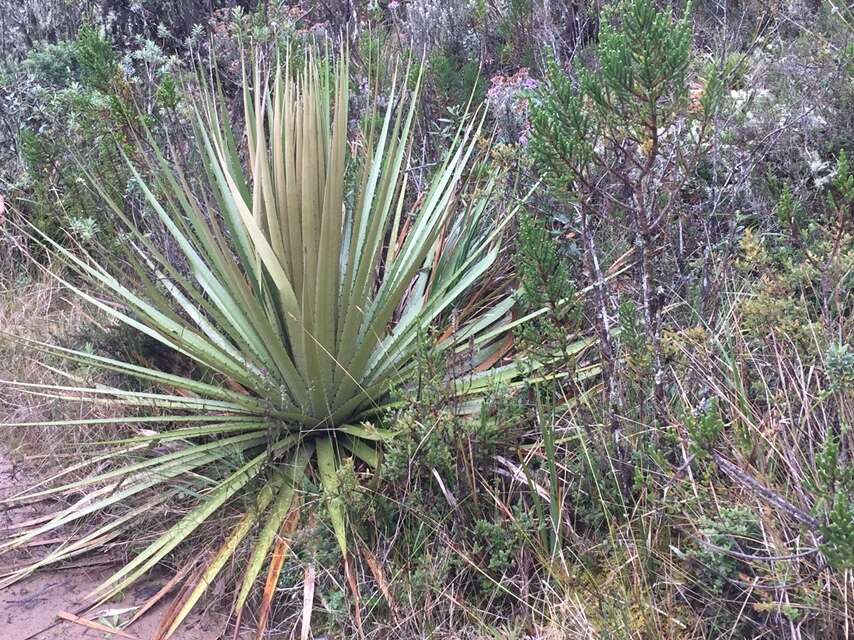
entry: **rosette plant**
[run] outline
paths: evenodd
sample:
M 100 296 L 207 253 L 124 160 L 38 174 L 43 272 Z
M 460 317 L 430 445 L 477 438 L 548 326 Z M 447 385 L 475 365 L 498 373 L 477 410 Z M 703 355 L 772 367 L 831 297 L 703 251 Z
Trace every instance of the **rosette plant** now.
M 323 490 L 321 504 L 346 564 L 349 530 L 338 470 L 345 458 L 367 471 L 379 466 L 384 442 L 395 435 L 383 419 L 394 400 L 389 388 L 403 388 L 417 376 L 419 345 L 429 334 L 433 347 L 454 356 L 459 374 L 451 386 L 462 410 L 476 410 L 479 394 L 517 371 L 511 363 L 498 366 L 507 350 L 512 297 L 486 284 L 509 212 L 498 214 L 492 195 L 494 180 L 484 171 L 467 187 L 483 119 L 475 113 L 466 118 L 426 187 L 414 195 L 408 171 L 418 91 L 397 82 L 384 97 L 384 107 L 374 106 L 359 142 L 348 140 L 348 63 L 345 57 L 326 64 L 309 55 L 299 69 L 287 62 L 265 71 L 259 63 L 244 75 L 245 135 L 238 136 L 214 83 L 203 83 L 195 103 L 195 144 L 204 164 L 191 177 L 150 139 L 147 171 L 128 159 L 147 207 L 168 232 L 171 257 L 125 214 L 122 204 L 101 192 L 123 227 L 121 269 L 101 266 L 92 255 L 41 239 L 75 277 L 58 275 L 64 286 L 114 319 L 149 336 L 193 365 L 191 376 L 48 344 L 32 344 L 52 356 L 119 374 L 119 379 L 139 381 L 125 388 L 84 385 L 67 373 L 68 385 L 7 384 L 56 397 L 108 402 L 128 409 L 118 417 L 37 424 L 115 424 L 131 431 L 111 448 L 6 501 L 13 504 L 65 495 L 71 504 L 58 512 L 15 525 L 0 547 L 0 554 L 45 539 L 95 513 L 90 531 L 53 548 L 41 559 L 7 572 L 1 585 L 9 585 L 39 568 L 93 550 L 133 532 L 137 520 L 178 496 L 187 510 L 91 594 L 101 604 L 144 576 L 218 513 L 241 511 L 226 537 L 197 555 L 197 563 L 175 578 L 185 581 L 158 636 L 168 639 L 238 549 L 249 550 L 233 607 L 238 617 L 263 571 L 266 576 L 259 619 L 264 626 L 288 544 L 301 510 L 299 499 L 306 477 Z M 69 472 L 91 470 L 82 480 L 65 481 Z

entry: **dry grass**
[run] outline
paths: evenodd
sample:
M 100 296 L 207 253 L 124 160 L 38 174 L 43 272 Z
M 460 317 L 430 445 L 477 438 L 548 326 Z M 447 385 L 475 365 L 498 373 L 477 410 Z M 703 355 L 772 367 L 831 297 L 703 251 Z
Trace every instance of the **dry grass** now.
M 50 385 L 117 385 L 121 383 L 99 371 L 95 376 L 92 371 L 61 361 L 32 347 L 25 340 L 34 340 L 76 349 L 88 349 L 86 328 L 96 326 L 106 330 L 111 326 L 107 318 L 76 300 L 48 274 L 43 273 L 24 284 L 0 290 L 0 379 Z M 120 425 L 78 425 L 6 427 L 7 423 L 95 419 L 127 415 L 127 408 L 108 404 L 47 397 L 40 388 L 32 392 L 0 384 L 0 453 L 13 469 L 13 475 L 21 484 L 13 492 L 35 482 L 50 482 L 53 475 L 104 450 L 101 442 L 129 435 L 133 428 Z M 179 519 L 186 512 L 182 504 L 169 501 L 140 521 L 132 539 L 118 539 L 99 551 L 119 561 L 151 542 L 165 522 Z M 36 508 L 39 514 L 62 508 L 79 498 L 79 494 L 59 495 Z M 112 515 L 101 514 L 84 520 L 66 529 L 67 536 L 77 535 Z M 91 466 L 83 466 L 62 477 L 63 483 L 86 477 L 92 470 Z M 177 566 L 198 556 L 198 550 L 187 549 L 176 555 Z M 129 461 L 128 455 L 119 455 L 103 465 L 122 465 Z M 205 532 L 212 541 L 219 535 L 214 528 Z M 225 517 L 216 527 L 225 530 L 230 523 Z
M 52 385 L 75 385 L 79 382 L 109 384 L 114 382 L 103 377 L 96 379 L 91 371 L 58 361 L 25 341 L 32 340 L 74 348 L 88 348 L 81 332 L 87 326 L 109 326 L 105 317 L 93 315 L 92 310 L 75 300 L 49 274 L 41 273 L 26 282 L 0 290 L 0 380 L 5 380 Z M 36 477 L 45 476 L 68 461 L 78 461 L 98 441 L 118 435 L 115 429 L 90 425 L 70 426 L 6 427 L 0 430 L 0 443 L 7 451 L 14 463 L 24 465 L 28 473 Z M 111 417 L 116 415 L 116 408 L 109 405 L 50 397 L 41 389 L 29 390 L 0 384 L 0 424 Z M 50 367 L 64 371 L 65 376 Z

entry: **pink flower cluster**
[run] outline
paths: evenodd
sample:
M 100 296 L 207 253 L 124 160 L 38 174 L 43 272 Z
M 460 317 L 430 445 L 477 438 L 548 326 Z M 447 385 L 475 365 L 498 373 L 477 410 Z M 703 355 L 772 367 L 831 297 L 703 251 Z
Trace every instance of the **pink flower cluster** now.
M 487 93 L 487 102 L 494 113 L 501 129 L 508 141 L 514 141 L 523 145 L 527 144 L 530 125 L 528 118 L 528 93 L 536 89 L 540 83 L 535 79 L 531 77 L 528 68 L 522 68 L 510 76 L 499 74 L 491 78 L 491 86 Z
M 496 75 L 491 78 L 491 86 L 486 96 L 490 102 L 502 102 L 506 100 L 520 98 L 523 92 L 536 89 L 539 84 L 537 80 L 531 77 L 528 68 L 521 68 L 514 74 L 510 76 L 506 76 L 501 74 Z

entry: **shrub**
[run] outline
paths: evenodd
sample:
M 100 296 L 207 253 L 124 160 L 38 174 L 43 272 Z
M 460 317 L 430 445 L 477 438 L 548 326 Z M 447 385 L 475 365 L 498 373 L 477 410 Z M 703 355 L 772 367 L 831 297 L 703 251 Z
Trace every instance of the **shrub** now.
M 699 95 L 691 99 L 688 82 L 689 58 L 692 31 L 687 16 L 675 21 L 671 11 L 659 11 L 651 0 L 627 0 L 616 5 L 604 15 L 596 53 L 598 65 L 578 66 L 573 77 L 553 61 L 532 106 L 531 152 L 550 186 L 576 214 L 584 247 L 585 267 L 592 281 L 592 309 L 602 354 L 609 419 L 616 431 L 622 396 L 612 318 L 614 312 L 610 287 L 604 276 L 603 253 L 609 248 L 601 246 L 594 230 L 601 225 L 627 226 L 631 233 L 637 302 L 649 347 L 654 384 L 653 405 L 658 425 L 664 424 L 667 412 L 666 383 L 661 343 L 664 288 L 663 248 L 684 184 L 708 141 L 711 120 L 720 89 L 716 76 L 710 76 Z M 693 128 L 689 137 L 676 132 L 684 125 Z M 668 160 L 679 156 L 679 163 Z

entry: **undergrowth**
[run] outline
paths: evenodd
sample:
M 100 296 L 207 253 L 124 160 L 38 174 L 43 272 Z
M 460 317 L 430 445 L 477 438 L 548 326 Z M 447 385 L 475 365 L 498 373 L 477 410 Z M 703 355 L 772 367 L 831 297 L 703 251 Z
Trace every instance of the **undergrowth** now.
M 300 511 L 315 514 L 281 535 L 289 544 L 274 591 L 269 631 L 284 637 L 302 635 L 308 613 L 314 637 L 563 639 L 720 638 L 844 639 L 853 635 L 854 560 L 854 347 L 852 341 L 854 242 L 851 12 L 840 3 L 696 3 L 690 13 L 676 2 L 672 14 L 645 0 L 604 3 L 504 3 L 375 2 L 353 10 L 374 29 L 357 31 L 342 3 L 216 12 L 183 43 L 148 24 L 145 37 L 122 40 L 108 27 L 83 26 L 65 40 L 30 47 L 20 65 L 3 71 L 4 95 L 17 109 L 15 158 L 3 163 L 7 200 L 0 200 L 0 379 L 65 385 L 56 360 L 36 358 L 26 338 L 96 353 L 211 382 L 217 378 L 77 304 L 30 263 L 47 261 L 16 224 L 23 218 L 70 251 L 115 251 L 103 205 L 85 185 L 94 172 L 169 258 L 176 255 L 116 154 L 119 149 L 136 157 L 135 137 L 144 125 L 186 162 L 193 73 L 171 54 L 216 53 L 224 95 L 237 96 L 240 44 L 252 39 L 272 60 L 273 52 L 304 51 L 311 42 L 341 32 L 354 39 L 353 127 L 366 111 L 368 79 L 390 80 L 390 53 L 425 57 L 425 95 L 416 118 L 411 181 L 419 196 L 469 102 L 485 105 L 496 135 L 483 134 L 477 145 L 500 172 L 501 197 L 520 208 L 500 249 L 501 272 L 486 288 L 515 288 L 514 331 L 487 359 L 495 366 L 523 353 L 524 377 L 492 388 L 476 411 L 462 401 L 471 349 L 448 356 L 433 348 L 441 336 L 431 328 L 418 335 L 416 383 L 396 386 L 381 418 L 392 433 L 375 470 L 345 458 L 334 473 L 352 539 L 346 554 L 337 543 L 322 484 L 308 476 L 295 489 Z M 117 433 L 83 425 L 0 429 L 4 450 L 43 478 Z M 0 423 L 111 417 L 117 408 L 49 398 L 0 387 Z M 165 565 L 177 571 L 185 560 L 219 548 L 243 512 L 236 501 L 215 521 L 186 540 Z M 252 550 L 238 547 L 214 603 L 229 603 Z M 67 373 L 88 384 L 130 384 L 80 367 Z M 157 521 L 119 549 L 132 554 L 153 539 Z M 188 512 L 194 496 L 188 491 L 170 503 L 172 522 Z M 218 478 L 244 460 L 237 454 L 211 473 Z M 450 316 L 451 327 L 468 312 L 461 302 Z M 662 214 L 644 219 L 639 202 Z M 244 629 L 259 622 L 247 612 Z M 639 84 L 625 84 L 629 68 Z M 263 601 L 260 585 L 249 599 Z

